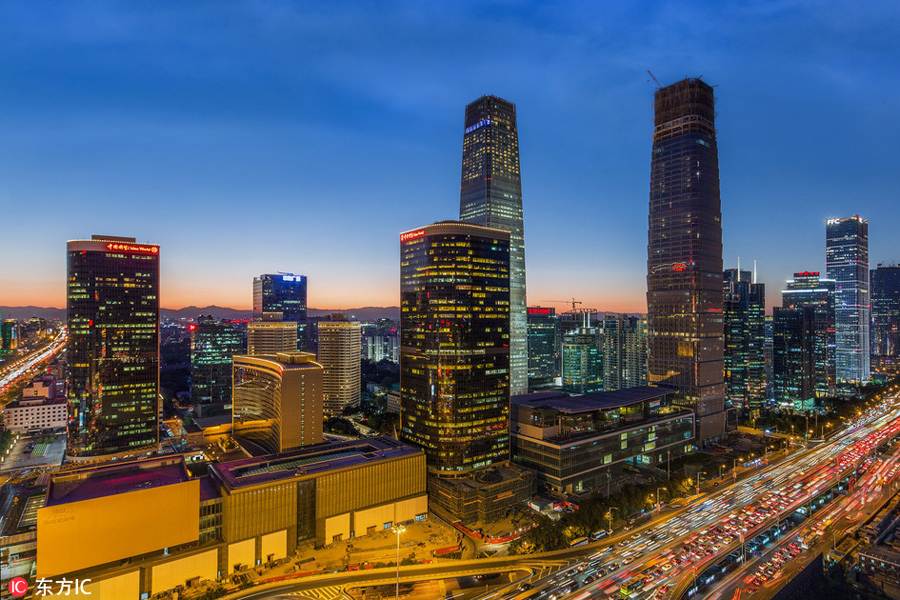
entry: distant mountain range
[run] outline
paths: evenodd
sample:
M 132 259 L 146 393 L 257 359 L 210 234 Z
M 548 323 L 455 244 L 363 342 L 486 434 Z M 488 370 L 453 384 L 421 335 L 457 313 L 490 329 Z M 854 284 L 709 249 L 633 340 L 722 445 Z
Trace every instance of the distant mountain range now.
M 186 319 L 195 318 L 199 315 L 211 315 L 220 319 L 249 319 L 253 311 L 214 306 L 209 306 L 200 308 L 193 306 L 177 309 L 161 309 L 162 318 L 179 319 Z M 400 320 L 400 307 L 362 307 L 350 309 L 308 309 L 308 316 L 313 317 L 326 316 L 335 313 L 347 314 L 361 321 L 372 321 L 383 318 Z M 4 306 L 0 308 L 3 319 L 25 320 L 35 315 L 50 320 L 66 320 L 66 310 L 58 308 L 29 306 L 23 307 L 8 307 Z

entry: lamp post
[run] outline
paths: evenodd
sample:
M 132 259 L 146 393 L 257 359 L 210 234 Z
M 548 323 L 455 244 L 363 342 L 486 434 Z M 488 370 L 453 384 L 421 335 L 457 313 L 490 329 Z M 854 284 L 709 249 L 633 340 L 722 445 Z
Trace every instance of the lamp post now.
M 617 507 L 609 507 L 607 514 L 608 522 L 608 535 L 612 535 L 612 512 L 613 510 L 617 510 Z
M 396 579 L 396 600 L 399 600 L 399 586 L 400 564 L 400 534 L 405 532 L 405 527 L 401 526 L 395 526 L 393 529 L 397 536 L 397 556 Z
M 656 508 L 657 506 L 657 511 L 659 511 L 661 507 L 660 502 L 660 490 L 666 490 L 668 489 L 664 486 L 660 487 L 657 487 L 656 494 L 657 498 Z

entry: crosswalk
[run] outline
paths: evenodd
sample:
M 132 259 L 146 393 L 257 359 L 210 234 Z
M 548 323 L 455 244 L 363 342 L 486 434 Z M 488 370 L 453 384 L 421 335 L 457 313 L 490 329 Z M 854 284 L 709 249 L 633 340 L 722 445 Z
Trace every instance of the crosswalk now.
M 337 585 L 332 586 L 322 587 L 309 590 L 294 592 L 291 595 L 299 598 L 321 600 L 334 600 L 345 599 L 347 598 L 342 591 L 343 586 Z

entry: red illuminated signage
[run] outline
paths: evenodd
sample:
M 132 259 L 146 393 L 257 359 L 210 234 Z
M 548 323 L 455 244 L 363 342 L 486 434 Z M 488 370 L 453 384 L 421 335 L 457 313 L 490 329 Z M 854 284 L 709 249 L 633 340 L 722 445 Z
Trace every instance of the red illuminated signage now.
M 551 314 L 553 309 L 549 308 L 529 308 L 528 310 L 528 314 Z
M 811 276 L 819 276 L 821 272 L 811 272 L 808 271 L 804 272 L 800 272 L 795 274 L 796 277 Z
M 108 243 L 106 246 L 107 250 L 114 251 L 133 252 L 157 255 L 159 251 L 159 246 L 143 245 L 136 245 L 124 243 Z
M 684 263 L 674 263 L 672 267 L 674 271 L 678 272 L 685 271 L 686 269 L 686 264 Z
M 401 234 L 400 239 L 401 242 L 404 242 L 421 237 L 425 235 L 425 230 L 416 230 L 418 231 L 409 232 Z

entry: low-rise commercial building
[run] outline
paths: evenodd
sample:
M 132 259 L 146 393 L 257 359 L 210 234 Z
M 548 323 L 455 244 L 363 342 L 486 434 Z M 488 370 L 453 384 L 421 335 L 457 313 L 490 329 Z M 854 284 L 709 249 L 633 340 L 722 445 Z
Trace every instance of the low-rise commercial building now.
M 91 580 L 86 590 L 100 598 L 140 600 L 195 580 L 215 580 L 238 570 L 287 557 L 302 543 L 326 544 L 425 518 L 428 510 L 425 479 L 425 456 L 421 451 L 393 439 L 382 437 L 348 442 L 324 443 L 291 452 L 210 465 L 207 477 L 191 478 L 181 456 L 81 469 L 51 477 L 44 506 L 37 509 L 37 577 Z
M 512 461 L 534 471 L 539 479 L 553 490 L 563 493 L 579 493 L 606 483 L 611 473 L 628 463 L 654 466 L 693 450 L 695 429 L 693 412 L 669 403 L 670 390 L 653 387 L 637 387 L 608 392 L 600 392 L 571 397 L 561 392 L 544 392 L 515 396 L 511 400 Z

